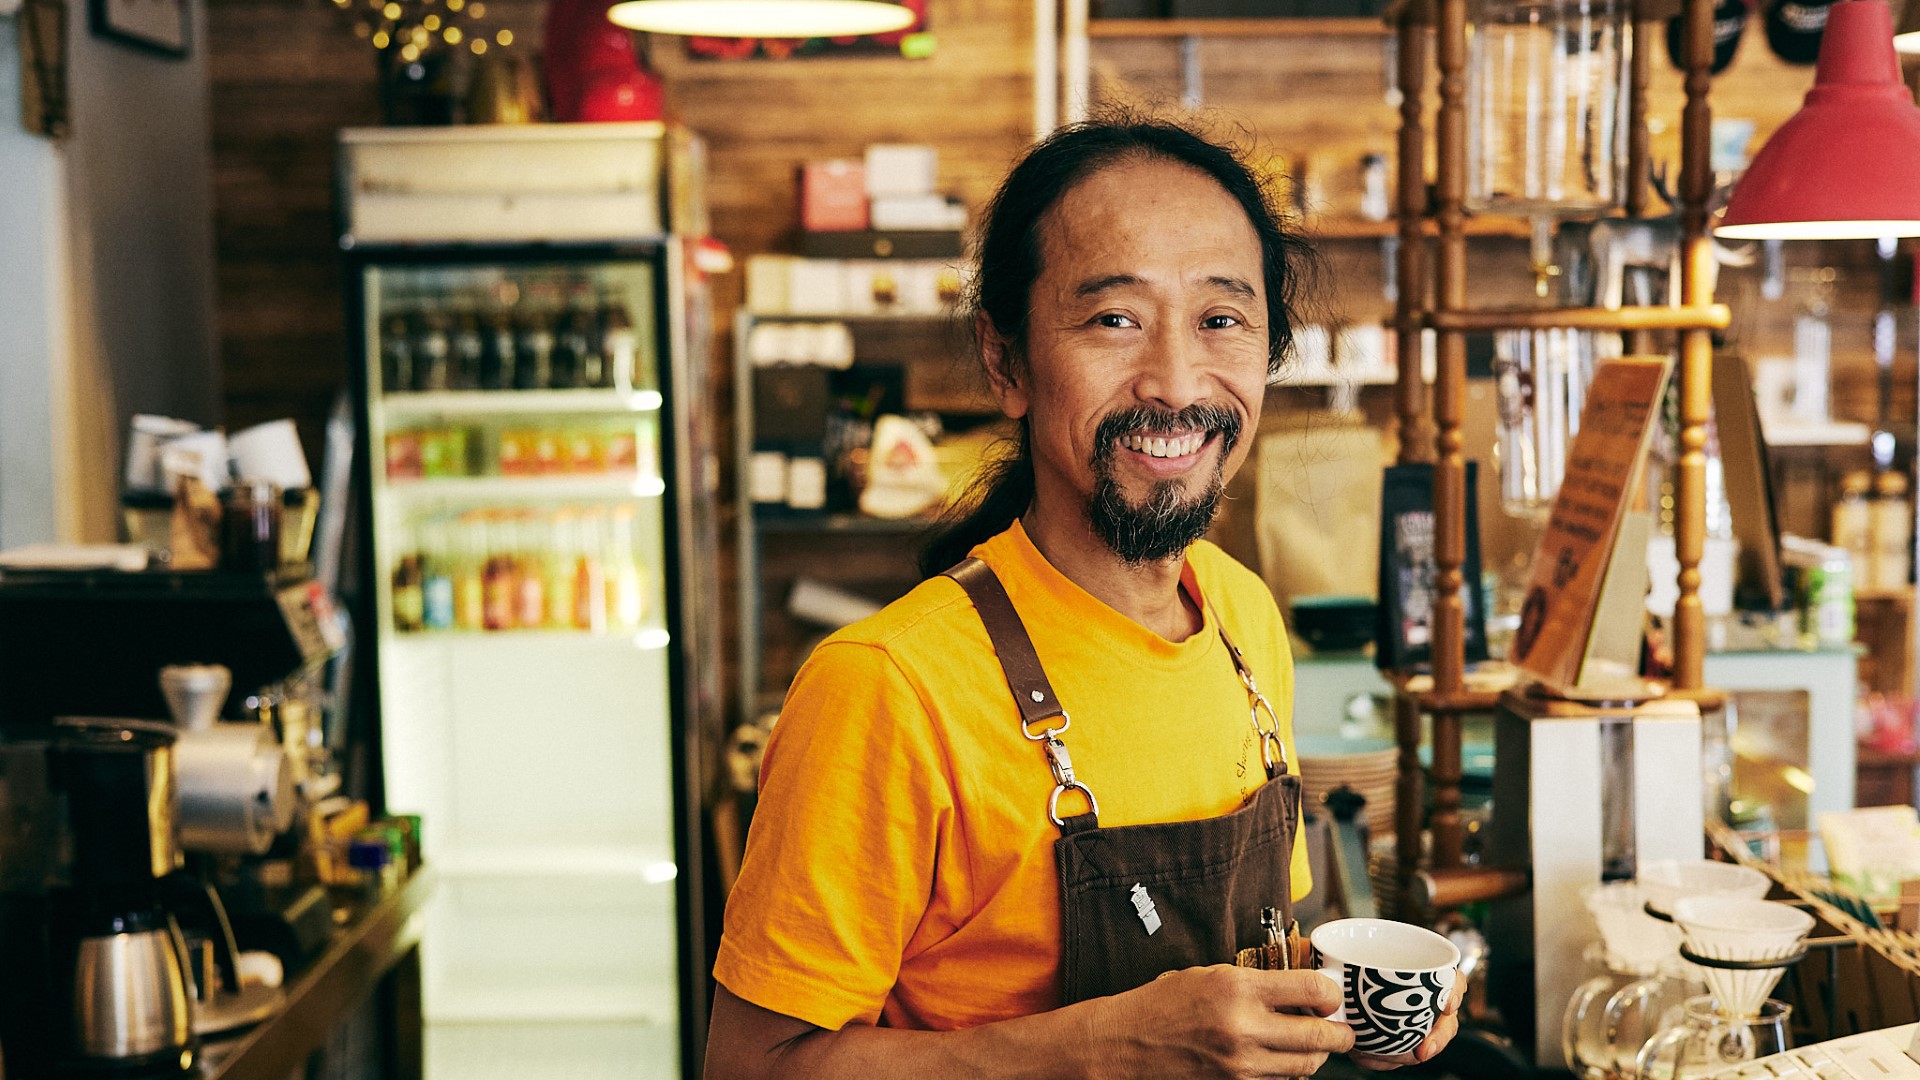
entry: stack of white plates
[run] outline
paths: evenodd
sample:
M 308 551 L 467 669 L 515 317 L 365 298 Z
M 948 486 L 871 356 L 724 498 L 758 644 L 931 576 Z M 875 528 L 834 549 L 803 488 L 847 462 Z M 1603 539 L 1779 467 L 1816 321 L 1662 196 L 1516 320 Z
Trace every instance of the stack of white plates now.
M 1395 791 L 1398 775 L 1398 747 L 1392 740 L 1374 738 L 1358 739 L 1307 736 L 1296 739 L 1305 806 L 1318 813 L 1328 792 L 1347 786 L 1366 799 L 1366 817 L 1372 837 L 1392 836 L 1395 826 Z

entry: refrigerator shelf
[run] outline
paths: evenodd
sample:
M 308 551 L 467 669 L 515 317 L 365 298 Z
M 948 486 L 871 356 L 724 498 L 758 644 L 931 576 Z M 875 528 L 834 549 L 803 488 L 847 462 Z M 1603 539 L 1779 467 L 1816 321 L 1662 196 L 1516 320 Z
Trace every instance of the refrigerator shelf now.
M 447 987 L 432 1010 L 432 1021 L 443 1024 L 497 1024 L 521 1022 L 637 1022 L 671 1028 L 674 1023 L 674 1002 L 670 989 L 652 992 L 619 988 L 577 988 L 562 990 L 486 990 L 468 991 L 458 987 Z
M 390 641 L 395 647 L 428 646 L 465 649 L 508 648 L 539 642 L 560 642 L 599 645 L 609 649 L 630 649 L 649 651 L 664 649 L 672 642 L 670 632 L 662 627 L 644 627 L 636 631 L 594 632 L 586 630 L 555 628 L 484 630 L 433 629 L 394 634 Z
M 597 475 L 457 477 L 388 481 L 383 492 L 389 497 L 410 502 L 466 502 L 508 500 L 560 501 L 565 500 L 615 500 L 659 497 L 666 492 L 666 484 L 660 476 L 628 474 Z
M 375 399 L 387 419 L 442 416 L 470 416 L 568 413 L 579 414 L 616 414 L 657 412 L 662 408 L 663 396 L 658 390 L 524 390 L 412 392 L 388 393 Z
M 662 886 L 676 879 L 679 870 L 669 853 L 628 847 L 588 846 L 570 848 L 528 845 L 443 851 L 433 857 L 435 872 L 449 879 L 550 878 L 615 878 Z

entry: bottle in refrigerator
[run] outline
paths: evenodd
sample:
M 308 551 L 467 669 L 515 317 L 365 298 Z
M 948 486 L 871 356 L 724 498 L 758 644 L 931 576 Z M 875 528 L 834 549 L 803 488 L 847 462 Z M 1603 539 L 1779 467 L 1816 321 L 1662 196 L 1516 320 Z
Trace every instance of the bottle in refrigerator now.
M 545 540 L 543 524 L 538 516 L 529 510 L 515 515 L 515 542 L 516 591 L 515 626 L 532 630 L 547 624 L 547 601 L 546 586 L 548 575 L 545 569 Z
M 646 600 L 636 544 L 636 515 L 633 506 L 621 505 L 611 509 L 603 564 L 607 585 L 608 624 L 613 630 L 628 631 L 639 628 L 646 613 Z
M 575 523 L 578 531 L 574 539 L 573 571 L 574 575 L 573 595 L 575 604 L 573 619 L 575 628 L 593 633 L 605 633 L 608 628 L 608 586 L 602 558 L 603 536 L 606 530 L 606 513 L 598 507 L 581 514 Z
M 436 312 L 426 312 L 415 317 L 416 338 L 413 351 L 415 367 L 414 388 L 423 391 L 445 391 L 450 389 L 450 350 L 447 321 L 444 316 Z
M 406 550 L 397 559 L 390 581 L 392 617 L 395 630 L 404 633 L 418 632 L 424 628 L 424 603 L 422 561 L 418 550 Z
M 603 350 L 603 336 L 590 285 L 582 282 L 575 285 L 570 292 L 565 324 L 565 337 L 576 364 L 572 386 L 579 388 L 597 388 L 610 386 Z
M 478 388 L 488 390 L 508 390 L 515 387 L 517 376 L 517 354 L 516 335 L 510 306 L 501 303 L 487 314 L 480 338 L 481 349 L 478 366 Z
M 427 630 L 445 630 L 455 626 L 455 590 L 449 533 L 450 523 L 445 517 L 433 517 L 420 526 L 421 554 L 422 627 Z
M 576 608 L 575 539 L 577 535 L 577 511 L 562 508 L 545 516 L 546 541 L 542 555 L 542 570 L 545 576 L 546 626 L 555 629 L 573 629 Z
M 598 319 L 608 385 L 624 391 L 651 387 L 650 374 L 638 370 L 638 335 L 624 302 L 618 292 L 610 290 L 602 295 Z
M 548 386 L 553 389 L 575 389 L 584 385 L 582 378 L 584 358 L 580 350 L 580 342 L 572 327 L 572 311 L 558 311 L 554 317 L 552 330 L 553 338 Z
M 409 318 L 403 314 L 394 314 L 384 321 L 380 342 L 382 388 L 386 393 L 407 392 L 415 389 L 415 361 L 412 336 L 409 331 Z
M 511 523 L 503 514 L 493 513 L 483 518 L 486 542 L 486 559 L 483 572 L 483 629 L 493 631 L 513 629 L 516 621 L 517 587 Z
M 463 630 L 486 629 L 484 584 L 487 556 L 484 518 L 476 512 L 460 515 L 455 526 L 452 574 L 453 621 L 455 628 Z
M 451 317 L 448 334 L 450 363 L 449 388 L 457 390 L 475 390 L 483 387 L 482 373 L 485 344 L 479 321 L 472 303 L 470 299 L 458 303 Z
M 521 390 L 547 389 L 552 385 L 554 340 L 550 312 L 535 308 L 525 312 L 517 322 L 515 344 L 516 359 L 513 388 Z

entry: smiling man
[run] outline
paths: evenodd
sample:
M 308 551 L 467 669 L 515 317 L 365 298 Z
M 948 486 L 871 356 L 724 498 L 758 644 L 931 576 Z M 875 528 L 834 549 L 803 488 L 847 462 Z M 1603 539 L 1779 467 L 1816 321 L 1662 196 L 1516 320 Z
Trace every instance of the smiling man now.
M 796 676 L 764 760 L 761 797 L 721 942 L 707 1065 L 709 1078 L 1270 1077 L 1305 1075 L 1353 1043 L 1347 1027 L 1322 1019 L 1339 1005 L 1335 984 L 1314 972 L 1235 967 L 1236 957 L 1267 943 L 1309 885 L 1303 849 L 1295 845 L 1299 783 L 1290 772 L 1292 669 L 1284 628 L 1266 586 L 1202 537 L 1258 423 L 1266 379 L 1289 351 L 1299 242 L 1283 230 L 1261 183 L 1234 153 L 1169 122 L 1113 122 L 1065 128 L 1028 152 L 1005 181 L 985 220 L 973 305 L 980 359 L 1003 411 L 1021 427 L 1014 451 L 983 479 L 968 511 L 929 546 L 924 584 L 880 613 L 829 638 Z M 1447 1015 L 1416 1054 L 1428 1059 L 1455 1030 Z

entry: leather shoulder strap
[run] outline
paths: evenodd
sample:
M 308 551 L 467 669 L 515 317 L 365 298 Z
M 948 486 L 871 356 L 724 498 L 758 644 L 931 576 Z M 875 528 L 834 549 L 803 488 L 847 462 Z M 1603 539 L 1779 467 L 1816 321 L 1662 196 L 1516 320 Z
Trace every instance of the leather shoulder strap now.
M 943 573 L 960 584 L 970 597 L 988 633 L 1025 726 L 1031 731 L 1044 722 L 1065 714 L 1043 670 L 1028 634 L 997 575 L 986 563 L 976 558 L 968 558 Z

